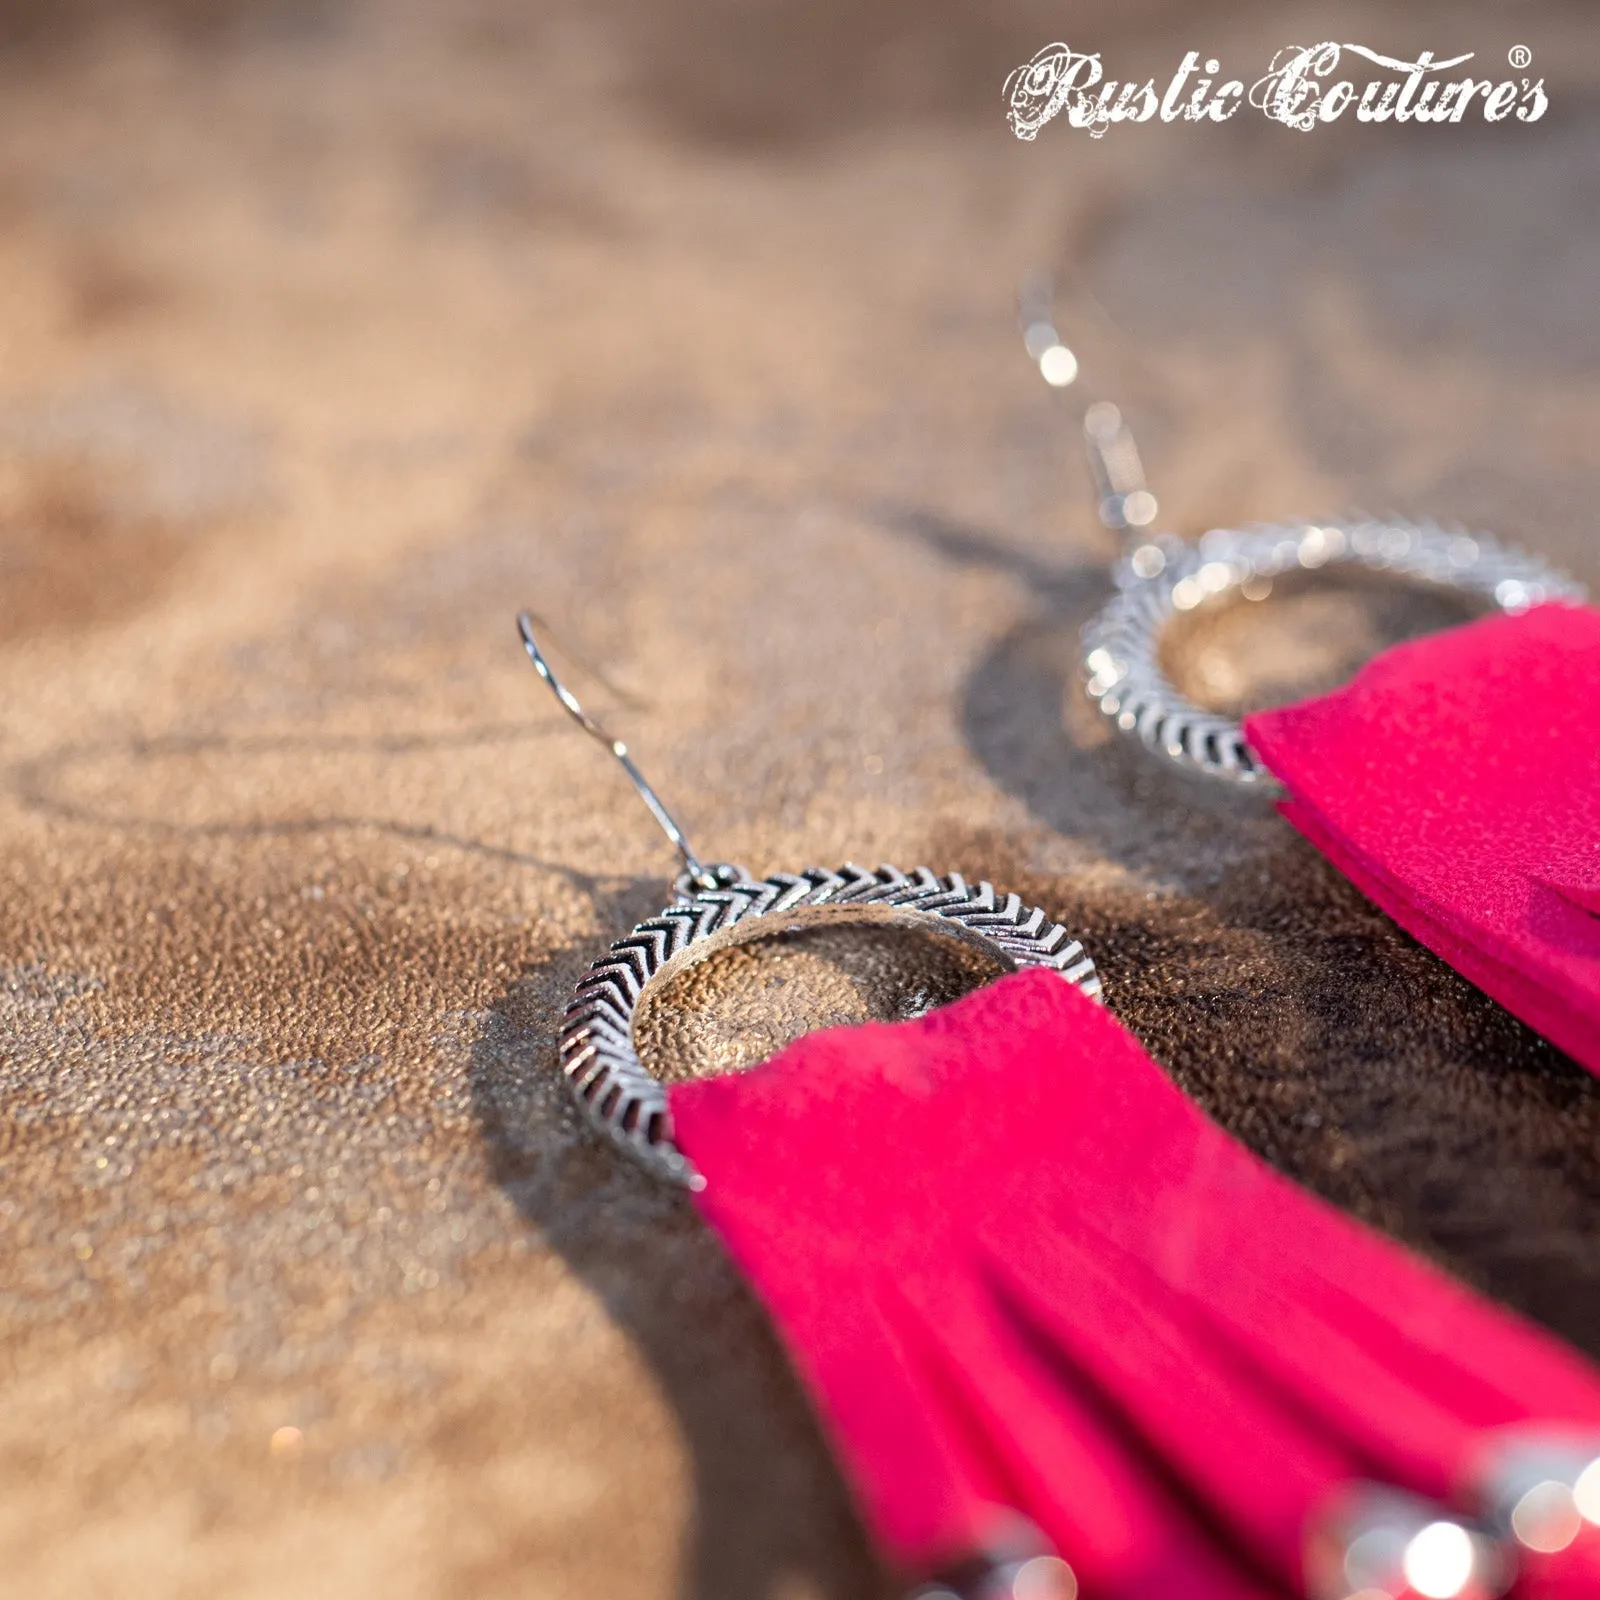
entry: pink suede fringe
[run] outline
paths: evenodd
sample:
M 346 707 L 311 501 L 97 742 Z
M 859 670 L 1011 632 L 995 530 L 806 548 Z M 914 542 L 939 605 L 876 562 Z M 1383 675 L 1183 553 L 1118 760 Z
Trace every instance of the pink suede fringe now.
M 772 1314 L 886 1555 L 913 1575 L 984 1548 L 1010 1511 L 1029 1518 L 1073 1565 L 1084 1593 L 1105 1600 L 1231 1600 L 1300 1593 L 1307 1521 L 1336 1485 L 1368 1478 L 1448 1501 L 1490 1429 L 1525 1421 L 1600 1426 L 1600 1378 L 1565 1346 L 1294 1186 L 1204 1118 L 1108 1012 L 1049 971 L 1018 973 L 918 1021 L 809 1035 L 753 1071 L 673 1087 L 675 1137 L 708 1182 L 696 1201 Z

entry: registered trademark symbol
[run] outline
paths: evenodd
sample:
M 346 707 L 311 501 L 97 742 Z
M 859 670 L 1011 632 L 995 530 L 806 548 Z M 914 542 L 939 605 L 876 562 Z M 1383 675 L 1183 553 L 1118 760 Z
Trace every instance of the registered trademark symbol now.
M 1511 47 L 1508 53 L 1508 62 L 1515 70 L 1523 70 L 1530 65 L 1532 58 L 1532 52 L 1526 45 L 1518 44 Z

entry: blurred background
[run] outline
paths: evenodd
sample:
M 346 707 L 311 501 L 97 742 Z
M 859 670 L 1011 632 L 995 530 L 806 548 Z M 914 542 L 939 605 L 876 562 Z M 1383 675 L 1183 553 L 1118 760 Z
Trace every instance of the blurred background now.
M 576 683 L 625 734 L 704 854 L 773 869 L 856 857 L 993 877 L 1080 928 L 1107 975 L 1109 1001 L 1191 1094 L 1270 1161 L 1597 1354 L 1600 1088 L 1397 932 L 1260 805 L 1185 783 L 1108 740 L 1075 692 L 1076 629 L 1106 594 L 1114 541 L 1097 523 L 1075 431 L 1090 398 L 1125 406 L 1169 529 L 1365 509 L 1455 520 L 1530 545 L 1599 588 L 1600 30 L 1590 4 L 1090 3 L 263 0 L 3 0 L 0 43 L 0 1592 L 42 1596 L 866 1596 L 884 1592 L 841 1485 L 759 1313 L 684 1208 L 589 1143 L 555 1090 L 551 1031 L 568 988 L 605 942 L 661 903 L 671 858 L 630 792 L 542 694 L 510 631 L 519 603 L 550 618 Z M 1010 135 L 1004 76 L 1055 37 L 1104 55 L 1108 76 L 1164 79 L 1193 48 L 1250 82 L 1283 45 L 1339 39 L 1397 55 L 1473 53 L 1484 77 L 1524 44 L 1551 102 L 1542 122 L 1289 130 L 1262 119 Z M 1410 623 L 1356 599 L 1257 641 L 1223 630 L 1193 670 L 1224 700 L 1340 670 Z M 1053 396 L 1021 349 L 1015 289 L 1047 268 L 1080 382 Z

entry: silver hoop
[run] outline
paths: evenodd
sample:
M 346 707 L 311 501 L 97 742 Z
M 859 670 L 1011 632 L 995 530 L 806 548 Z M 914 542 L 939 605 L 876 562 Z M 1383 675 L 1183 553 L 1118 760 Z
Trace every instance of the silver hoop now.
M 674 1143 L 665 1086 L 642 1065 L 633 1040 L 633 1019 L 647 986 L 726 946 L 758 919 L 783 918 L 787 926 L 804 925 L 815 908 L 848 908 L 863 920 L 916 921 L 986 950 L 1005 970 L 1046 967 L 1094 998 L 1100 994 L 1101 982 L 1083 946 L 1039 909 L 1025 906 L 1016 894 L 1000 896 L 987 881 L 971 886 L 958 874 L 939 877 L 923 866 L 908 874 L 890 865 L 870 870 L 853 865 L 752 879 L 744 869 L 723 864 L 706 869 L 716 886 L 700 887 L 687 871 L 678 878 L 674 903 L 614 943 L 580 981 L 567 1008 L 560 1044 L 563 1073 L 590 1123 L 659 1176 L 691 1188 L 700 1186 L 696 1172 Z
M 1359 520 L 1211 530 L 1195 546 L 1169 535 L 1155 536 L 1132 549 L 1114 571 L 1118 592 L 1083 630 L 1088 694 L 1118 726 L 1182 767 L 1241 784 L 1274 787 L 1276 782 L 1247 742 L 1239 721 L 1195 706 L 1177 690 L 1160 662 L 1159 643 L 1166 626 L 1179 614 L 1285 573 L 1343 566 L 1360 568 L 1463 592 L 1512 613 L 1549 600 L 1584 600 L 1583 586 L 1539 558 L 1485 536 L 1400 521 Z

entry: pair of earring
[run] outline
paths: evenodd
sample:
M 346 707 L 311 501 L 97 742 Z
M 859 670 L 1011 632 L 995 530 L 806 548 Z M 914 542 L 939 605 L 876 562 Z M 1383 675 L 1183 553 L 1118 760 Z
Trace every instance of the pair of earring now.
M 1044 967 L 1093 998 L 1101 982 L 1081 942 L 1038 907 L 956 874 L 851 865 L 754 876 L 741 865 L 702 861 L 620 740 L 596 722 L 550 668 L 526 613 L 517 619 L 522 645 L 536 670 L 571 718 L 616 758 L 681 859 L 670 905 L 614 942 L 577 983 L 560 1032 L 561 1067 L 580 1109 L 597 1130 L 656 1176 L 693 1190 L 703 1181 L 674 1139 L 667 1089 L 642 1061 L 634 1027 L 649 999 L 690 968 L 732 947 L 834 919 L 914 927 L 976 950 L 999 972 Z M 1087 692 L 1119 728 L 1185 769 L 1241 784 L 1267 786 L 1273 781 L 1237 721 L 1196 705 L 1181 693 L 1163 665 L 1163 640 L 1177 618 L 1206 606 L 1261 598 L 1282 576 L 1354 567 L 1395 580 L 1443 587 L 1483 607 L 1517 611 L 1549 598 L 1581 599 L 1581 588 L 1546 563 L 1486 537 L 1396 520 L 1303 523 L 1206 533 L 1196 544 L 1145 532 L 1157 512 L 1130 429 L 1115 408 L 1102 403 L 1087 412 L 1083 431 L 1104 523 L 1128 542 L 1115 570 L 1116 594 L 1085 631 Z M 1502 1593 L 1519 1549 L 1550 1550 L 1572 1519 L 1600 1521 L 1600 1455 L 1592 1444 L 1535 1432 L 1498 1452 L 1471 1500 L 1478 1518 L 1373 1485 L 1350 1496 L 1311 1532 L 1307 1588 L 1320 1600 L 1350 1600 L 1357 1595 Z M 922 1591 L 931 1600 L 958 1594 L 998 1600 L 1036 1591 L 1043 1556 L 999 1550 L 953 1582 Z M 1025 318 L 1027 345 L 1048 381 L 1077 367 L 1046 314 Z M 921 993 L 897 1013 L 908 1018 L 932 1007 Z
M 1583 586 L 1541 559 L 1485 535 L 1395 519 L 1309 522 L 1209 530 L 1194 544 L 1169 534 L 1146 534 L 1158 511 L 1130 427 L 1114 405 L 1102 401 L 1086 411 L 1082 429 L 1102 523 L 1127 541 L 1113 572 L 1117 592 L 1085 629 L 1083 664 L 1088 694 L 1116 727 L 1185 769 L 1245 786 L 1274 783 L 1238 720 L 1198 706 L 1179 690 L 1163 662 L 1163 644 L 1173 622 L 1203 607 L 1264 598 L 1280 577 L 1353 569 L 1452 592 L 1471 604 L 1516 612 L 1551 599 L 1583 600 Z M 848 865 L 754 878 L 743 866 L 702 862 L 621 741 L 600 726 L 556 676 L 540 649 L 528 612 L 517 618 L 521 641 L 537 672 L 580 727 L 612 752 L 681 858 L 672 905 L 616 942 L 577 986 L 561 1035 L 563 1070 L 585 1113 L 601 1132 L 660 1175 L 693 1185 L 695 1176 L 674 1145 L 663 1087 L 642 1065 L 631 1035 L 633 1019 L 647 988 L 728 946 L 768 931 L 777 917 L 794 924 L 833 912 L 904 921 L 979 946 L 1003 971 L 1044 965 L 1093 996 L 1101 983 L 1081 943 L 1039 909 L 953 874 Z M 1079 364 L 1053 324 L 1048 280 L 1037 276 L 1024 285 L 1019 305 L 1026 349 L 1051 387 L 1061 389 L 1076 378 Z

